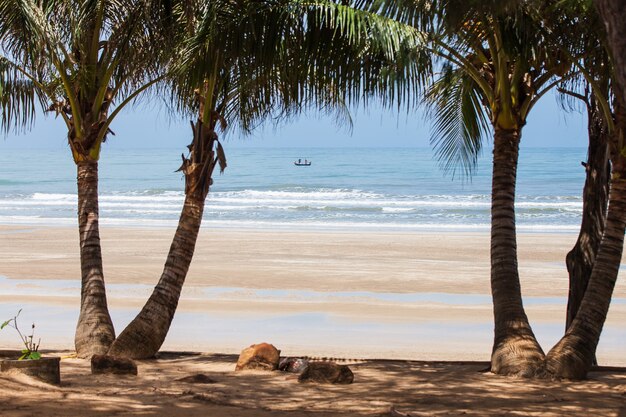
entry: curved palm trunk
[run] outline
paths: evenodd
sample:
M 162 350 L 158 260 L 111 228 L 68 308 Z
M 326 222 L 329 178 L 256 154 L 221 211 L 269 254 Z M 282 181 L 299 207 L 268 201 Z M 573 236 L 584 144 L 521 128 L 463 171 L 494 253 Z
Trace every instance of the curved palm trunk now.
M 77 162 L 78 214 L 80 245 L 81 275 L 82 280 L 81 291 L 81 307 L 75 337 L 75 346 L 78 357 L 89 357 L 93 355 L 106 353 L 115 338 L 114 328 L 108 311 L 103 271 L 99 232 L 98 187 L 98 163 L 94 161 Z
M 606 218 L 609 194 L 610 167 L 608 145 L 608 128 L 593 99 L 588 105 L 589 137 L 588 158 L 585 166 L 586 178 L 583 190 L 583 205 L 581 226 L 578 238 L 573 248 L 566 256 L 566 264 L 569 275 L 569 289 L 565 330 L 567 330 L 573 321 L 579 309 L 587 287 L 604 230 Z M 592 363 L 597 364 L 595 356 Z
M 583 380 L 591 366 L 610 304 L 613 291 L 621 263 L 626 225 L 626 159 L 625 152 L 626 112 L 620 92 L 616 90 L 614 105 L 615 129 L 610 137 L 612 172 L 609 197 L 609 203 L 604 234 L 595 261 L 589 282 L 579 310 L 574 320 L 563 337 L 552 349 L 546 357 L 545 370 L 549 376 Z
M 604 230 L 608 204 L 610 169 L 608 145 L 608 128 L 593 99 L 588 106 L 589 136 L 588 159 L 585 165 L 586 179 L 583 191 L 583 204 L 581 228 L 577 241 L 572 250 L 566 255 L 566 263 L 569 274 L 569 292 L 566 319 L 566 330 L 572 323 L 578 311 L 588 284 L 597 252 L 601 241 Z
M 612 178 L 611 185 L 610 198 L 605 231 L 594 265 L 590 280 L 582 302 L 576 317 L 564 336 L 553 348 L 546 357 L 546 370 L 549 375 L 566 378 L 577 379 L 584 379 L 592 363 L 609 307 L 613 290 L 621 262 L 626 224 L 626 178 Z
M 186 196 L 176 232 L 160 279 L 151 296 L 137 316 L 116 339 L 108 353 L 111 355 L 135 358 L 150 358 L 156 354 L 164 341 L 176 311 L 182 288 L 192 259 L 204 209 L 204 200 Z
M 107 354 L 138 359 L 154 357 L 165 340 L 175 313 L 183 286 L 194 252 L 203 213 L 205 200 L 209 190 L 213 170 L 217 162 L 213 147 L 218 138 L 213 130 L 204 126 L 200 120 L 193 126 L 194 140 L 191 145 L 189 159 L 183 158 L 183 165 L 180 169 L 184 172 L 186 181 L 185 200 L 175 235 L 160 279 L 151 296 L 137 316 L 118 337 Z
M 495 323 L 494 342 L 491 360 L 491 371 L 498 374 L 528 376 L 534 375 L 538 366 L 542 362 L 544 354 L 536 340 L 523 308 L 518 271 L 515 216 L 515 194 L 516 178 L 521 130 L 506 130 L 495 127 L 494 139 L 492 191 L 491 224 L 491 283 Z

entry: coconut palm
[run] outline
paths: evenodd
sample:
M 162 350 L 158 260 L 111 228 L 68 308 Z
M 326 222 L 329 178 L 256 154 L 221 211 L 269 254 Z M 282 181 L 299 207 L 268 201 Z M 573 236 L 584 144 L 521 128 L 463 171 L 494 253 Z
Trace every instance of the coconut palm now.
M 606 210 L 606 199 L 602 197 L 607 175 L 606 142 L 618 143 L 622 134 L 619 124 L 614 129 L 607 100 L 609 80 L 606 71 L 610 66 L 603 57 L 590 55 L 588 43 L 577 51 L 572 46 L 578 44 L 580 39 L 594 42 L 593 17 L 586 14 L 588 10 L 577 9 L 575 18 L 565 13 L 575 5 L 561 2 L 556 9 L 529 10 L 542 25 L 536 31 L 546 37 L 542 41 L 545 51 L 559 51 L 565 43 L 570 49 L 560 51 L 574 62 L 583 57 L 577 64 L 579 71 L 594 88 L 590 106 L 590 151 L 588 167 L 590 171 L 586 189 L 586 209 L 592 208 L 596 217 L 586 216 L 587 221 L 595 221 L 592 225 L 582 225 L 581 237 L 582 247 L 592 270 L 588 286 L 571 299 L 569 310 L 574 318 L 563 339 L 554 347 L 543 362 L 538 355 L 512 373 L 531 375 L 583 378 L 591 365 L 604 321 L 621 256 L 619 237 L 623 238 L 619 197 L 613 196 L 619 188 L 612 188 L 606 232 L 600 245 L 597 236 L 602 236 L 604 214 Z M 461 65 L 449 65 L 444 68 L 444 75 L 431 89 L 427 98 L 437 117 L 435 143 L 441 155 L 454 166 L 473 163 L 476 153 L 480 148 L 480 136 L 486 131 L 478 104 L 482 99 L 488 115 L 492 109 L 479 86 Z M 495 356 L 498 346 L 498 286 L 494 287 L 493 257 L 494 253 L 494 228 L 492 223 L 492 287 L 494 291 L 494 309 L 496 313 L 496 337 Z M 513 344 L 510 355 L 503 363 L 514 363 L 519 354 L 524 361 L 524 349 L 517 351 Z M 536 355 L 536 340 L 528 334 L 520 340 L 531 348 L 531 355 Z M 498 142 L 494 143 L 494 196 L 497 196 L 496 186 Z M 510 373 L 511 368 L 498 368 L 498 358 L 492 356 L 492 371 Z M 620 163 L 619 145 L 613 145 L 612 160 Z M 584 284 L 586 270 L 582 271 L 577 282 Z M 616 118 L 619 122 L 619 102 L 615 107 Z M 580 309 L 575 303 L 578 297 L 583 300 Z M 508 163 L 514 167 L 515 161 L 512 157 Z M 511 317 L 509 311 L 501 317 Z M 505 166 L 507 161 L 503 160 L 500 165 Z M 494 125 L 497 138 L 498 126 Z M 571 254 L 569 264 L 573 265 Z M 496 215 L 492 206 L 492 216 Z
M 432 87 L 426 99 L 436 108 L 437 120 L 435 126 L 439 133 L 433 138 L 437 152 L 445 160 L 460 163 L 468 172 L 481 148 L 480 136 L 488 132 L 487 119 L 493 134 L 493 166 L 491 220 L 491 281 L 495 325 L 491 367 L 493 372 L 503 374 L 532 375 L 542 362 L 544 354 L 535 337 L 523 308 L 517 261 L 515 213 L 515 191 L 519 146 L 523 127 L 532 108 L 544 94 L 557 84 L 570 65 L 566 58 L 548 48 L 540 24 L 533 16 L 535 10 L 530 2 L 462 1 L 448 1 L 425 2 L 418 7 L 405 4 L 394 9 L 383 10 L 429 32 L 432 49 L 443 61 L 440 79 Z M 459 122 L 467 115 L 478 121 L 469 126 Z M 403 11 L 402 7 L 409 8 L 412 12 Z
M 621 262 L 626 221 L 626 194 L 626 159 L 625 155 L 626 107 L 622 90 L 615 86 L 614 80 L 618 79 L 619 71 L 609 51 L 605 49 L 608 43 L 606 35 L 592 7 L 586 1 L 570 1 L 570 6 L 579 8 L 586 12 L 587 20 L 582 21 L 590 39 L 595 40 L 596 46 L 603 58 L 599 60 L 584 59 L 581 65 L 582 73 L 592 88 L 606 125 L 611 166 L 611 179 L 608 208 L 604 230 L 582 300 L 575 316 L 562 339 L 553 347 L 546 357 L 546 372 L 550 375 L 577 379 L 585 377 L 595 357 L 595 353 L 611 300 L 613 290 Z M 607 86 L 613 86 L 610 96 Z M 608 40 L 611 36 L 610 30 Z
M 47 102 L 45 110 L 53 113 L 64 121 L 68 131 L 68 144 L 77 168 L 78 211 L 81 269 L 81 305 L 75 340 L 78 356 L 86 356 L 107 351 L 115 336 L 106 301 L 99 232 L 98 183 L 98 163 L 102 145 L 111 131 L 109 127 L 119 112 L 159 79 L 160 62 L 170 38 L 162 28 L 165 23 L 160 19 L 164 10 L 159 3 L 146 0 L 3 0 L 0 4 L 0 50 L 7 59 L 3 62 L 22 77 L 20 82 L 29 82 L 36 95 Z
M 162 275 L 150 298 L 138 315 L 117 338 L 108 354 L 137 358 L 154 357 L 164 341 L 174 316 L 189 266 L 191 262 L 213 173 L 218 164 L 222 170 L 227 166 L 224 151 L 218 139 L 217 129 L 237 124 L 241 131 L 248 131 L 258 122 L 271 115 L 282 116 L 296 114 L 306 108 L 333 109 L 365 97 L 377 96 L 394 103 L 406 97 L 417 74 L 416 63 L 428 65 L 427 56 L 416 57 L 420 50 L 415 45 L 421 41 L 418 31 L 384 18 L 327 1 L 305 2 L 282 0 L 255 1 L 245 0 L 223 0 L 196 4 L 190 15 L 181 15 L 181 28 L 189 34 L 178 61 L 172 72 L 173 98 L 179 109 L 192 109 L 196 121 L 192 123 L 193 139 L 187 156 L 183 156 L 181 170 L 185 177 L 185 200 L 178 226 Z M 413 54 L 412 60 L 401 60 L 404 54 Z
M 569 41 L 560 43 L 562 48 L 567 54 L 581 56 L 580 60 L 577 64 L 582 69 L 577 76 L 560 87 L 565 107 L 571 108 L 577 104 L 583 104 L 587 113 L 589 142 L 587 162 L 582 164 L 586 173 L 585 183 L 583 189 L 583 205 L 581 226 L 578 238 L 572 250 L 565 256 L 570 281 L 566 319 L 566 330 L 574 320 L 587 287 L 595 259 L 603 234 L 607 211 L 610 173 L 609 150 L 610 135 L 614 132 L 613 123 L 614 116 L 610 102 L 611 94 L 612 64 L 600 38 L 596 33 L 602 33 L 602 25 L 590 2 L 585 0 L 573 0 L 560 3 L 555 11 L 541 17 L 547 28 L 554 33 L 559 32 L 558 37 Z
M 614 287 L 621 263 L 626 227 L 626 158 L 624 154 L 625 145 L 626 119 L 624 102 L 616 89 L 615 118 L 614 130 L 609 136 L 609 148 L 612 171 L 610 184 L 609 201 L 604 232 L 594 261 L 593 266 L 585 292 L 575 317 L 565 334 L 546 356 L 545 372 L 549 375 L 574 379 L 584 379 L 595 358 L 595 353 L 609 308 Z
M 575 97 L 584 103 L 587 113 L 589 142 L 587 160 L 583 165 L 586 174 L 585 183 L 583 187 L 583 198 L 582 219 L 579 235 L 575 244 L 566 257 L 566 264 L 569 275 L 569 285 L 568 302 L 566 312 L 566 329 L 571 325 L 577 313 L 585 293 L 604 231 L 608 205 L 610 173 L 611 169 L 609 159 L 609 128 L 598 104 L 595 94 L 587 88 L 587 93 L 583 95 L 574 92 Z

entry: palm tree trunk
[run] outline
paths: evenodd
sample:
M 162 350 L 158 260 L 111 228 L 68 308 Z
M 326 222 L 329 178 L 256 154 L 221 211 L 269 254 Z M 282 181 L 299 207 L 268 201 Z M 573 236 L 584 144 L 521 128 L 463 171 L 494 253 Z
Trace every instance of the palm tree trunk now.
M 576 317 L 561 340 L 556 344 L 546 357 L 546 370 L 549 375 L 565 378 L 578 379 L 584 379 L 591 366 L 610 304 L 611 298 L 621 262 L 626 224 L 626 177 L 614 177 L 611 182 L 610 198 L 604 235 L 596 258 L 588 286 Z
M 626 225 L 626 156 L 625 152 L 626 132 L 626 106 L 619 90 L 615 90 L 614 99 L 614 112 L 615 128 L 610 137 L 610 149 L 612 169 L 608 208 L 605 229 L 595 261 L 587 288 L 576 317 L 561 339 L 546 356 L 545 371 L 548 376 L 575 379 L 584 379 L 591 366 L 610 304 L 613 291 L 621 263 Z
M 521 129 L 506 130 L 496 127 L 494 137 L 491 220 L 491 283 L 495 323 L 494 342 L 491 360 L 491 370 L 495 373 L 507 375 L 533 376 L 544 355 L 532 331 L 523 307 L 518 270 L 515 216 L 515 197 L 516 177 Z
M 586 179 L 583 191 L 583 204 L 581 228 L 577 241 L 572 250 L 566 255 L 566 263 L 569 274 L 569 292 L 566 319 L 566 330 L 572 323 L 578 311 L 588 284 L 597 252 L 603 235 L 607 210 L 609 190 L 610 167 L 608 145 L 608 128 L 600 111 L 592 97 L 591 103 L 587 104 L 588 114 L 589 132 L 588 159 L 585 165 Z
M 190 155 L 188 159 L 183 158 L 181 170 L 185 175 L 186 184 L 185 191 L 185 200 L 175 235 L 160 279 L 151 296 L 137 316 L 118 337 L 107 354 L 138 359 L 154 357 L 164 342 L 175 313 L 186 276 L 194 253 L 203 213 L 205 201 L 209 191 L 213 169 L 222 155 L 220 150 L 216 160 L 214 146 L 218 139 L 213 126 L 207 128 L 199 119 L 196 125 L 192 124 L 194 138 L 190 148 Z M 225 168 L 225 159 L 222 160 L 219 165 Z
M 594 2 L 599 12 L 605 23 L 607 31 L 607 38 L 612 54 L 614 61 L 613 69 L 614 70 L 621 96 L 626 98 L 626 11 L 623 0 L 595 0 Z
M 114 328 L 108 311 L 103 271 L 99 231 L 98 188 L 98 163 L 94 161 L 82 161 L 77 163 L 78 213 L 80 244 L 81 276 L 82 280 L 81 291 L 81 307 L 75 337 L 75 346 L 78 357 L 89 357 L 93 355 L 106 353 L 115 338 Z
M 137 316 L 116 339 L 108 353 L 109 355 L 128 357 L 137 359 L 153 357 L 157 353 L 165 339 L 174 316 L 183 286 L 194 252 L 197 238 L 201 223 L 204 206 L 204 199 L 199 199 L 192 195 L 186 196 L 176 233 L 172 242 L 162 275 L 151 296 Z

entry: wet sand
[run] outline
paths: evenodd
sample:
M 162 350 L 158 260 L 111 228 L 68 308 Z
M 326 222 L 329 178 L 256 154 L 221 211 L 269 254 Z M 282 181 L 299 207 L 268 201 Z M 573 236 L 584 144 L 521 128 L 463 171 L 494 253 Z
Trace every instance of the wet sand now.
M 489 233 L 456 233 L 308 232 L 216 229 L 202 229 L 177 314 L 163 349 L 236 354 L 244 346 L 263 341 L 274 343 L 286 354 L 368 359 L 457 360 L 489 360 L 493 325 L 489 286 Z M 79 284 L 78 232 L 74 228 L 52 227 L 0 226 L 0 313 L 8 317 L 21 307 L 24 323 L 35 321 L 44 347 L 71 350 L 78 306 Z M 101 234 L 106 281 L 111 312 L 118 332 L 133 318 L 158 280 L 174 231 L 168 228 L 156 229 L 102 227 Z M 548 350 L 562 334 L 568 280 L 563 259 L 577 237 L 572 234 L 519 234 L 520 273 L 527 312 L 542 345 Z M 626 365 L 626 286 L 620 278 L 598 352 L 601 365 Z M 0 333 L 0 347 L 11 347 L 12 337 Z

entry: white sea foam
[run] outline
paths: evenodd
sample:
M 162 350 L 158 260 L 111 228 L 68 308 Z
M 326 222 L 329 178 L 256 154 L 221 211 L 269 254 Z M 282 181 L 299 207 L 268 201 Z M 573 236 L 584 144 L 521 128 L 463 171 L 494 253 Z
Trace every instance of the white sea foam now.
M 395 213 L 410 212 L 414 210 L 413 208 L 401 207 L 383 207 L 382 210 L 384 212 Z
M 322 189 L 317 189 L 293 191 L 269 190 L 250 190 L 219 192 L 214 194 L 227 198 L 230 197 L 256 199 L 271 199 L 288 200 L 305 198 L 310 199 L 370 199 L 384 197 L 381 194 L 357 190 L 320 188 Z
M 371 216 L 378 212 L 386 216 L 400 215 L 407 216 L 413 214 L 418 218 L 432 217 L 453 219 L 475 216 L 479 213 L 487 214 L 490 208 L 489 196 L 479 195 L 410 195 L 395 196 L 344 189 L 316 189 L 311 191 L 269 191 L 249 190 L 218 192 L 210 193 L 205 210 L 211 213 L 241 213 L 245 216 L 254 216 L 261 213 L 265 216 L 270 216 L 273 211 L 278 218 L 285 212 L 300 212 L 303 220 L 317 212 L 341 212 L 346 219 L 361 216 Z M 166 219 L 179 214 L 184 196 L 179 192 L 166 192 L 148 194 L 139 192 L 107 194 L 99 196 L 101 212 L 116 217 L 144 215 L 157 218 L 164 215 Z M 75 213 L 77 200 L 75 195 L 55 193 L 35 193 L 30 196 L 0 198 L 0 214 L 24 208 L 23 216 L 30 212 L 33 216 L 46 216 L 47 208 Z M 579 201 L 573 201 L 570 197 L 562 198 L 556 197 L 551 201 L 523 198 L 516 205 L 520 218 L 540 218 L 553 212 L 571 216 L 579 216 L 583 204 Z M 368 217 L 361 220 L 368 222 L 376 220 Z M 405 221 L 411 220 L 405 217 Z
M 210 192 L 207 201 L 218 201 L 222 203 L 235 202 L 241 204 L 275 202 L 288 203 L 305 201 L 310 202 L 328 202 L 352 204 L 370 204 L 374 202 L 381 204 L 393 204 L 417 206 L 434 206 L 450 204 L 466 207 L 482 207 L 490 204 L 490 197 L 486 195 L 399 195 L 390 200 L 390 195 L 385 195 L 358 191 L 334 190 L 303 192 L 258 191 L 253 190 Z M 165 192 L 146 195 L 135 193 L 117 194 L 101 194 L 99 198 L 100 202 L 115 204 L 128 202 L 133 204 L 142 203 L 150 204 L 156 202 L 163 203 L 167 202 L 178 203 L 182 202 L 184 196 L 182 192 Z M 55 203 L 76 203 L 77 199 L 74 194 L 35 193 L 30 196 L 23 196 L 19 198 L 6 197 L 0 200 L 1 204 L 26 204 L 30 201 L 38 204 Z M 542 200 L 525 198 L 521 195 L 516 203 L 516 207 L 582 208 L 582 202 L 578 198 L 575 202 L 568 198 L 561 198 L 560 196 L 546 197 Z
M 49 226 L 69 226 L 78 224 L 76 218 L 54 218 L 50 217 L 28 216 L 6 215 L 0 215 L 0 224 L 17 225 L 29 225 L 31 224 Z
M 77 201 L 77 196 L 74 194 L 69 194 L 47 193 L 41 193 L 37 192 L 37 193 L 32 194 L 31 199 L 38 201 L 55 201 L 53 202 L 62 201 L 73 201 L 73 202 Z

